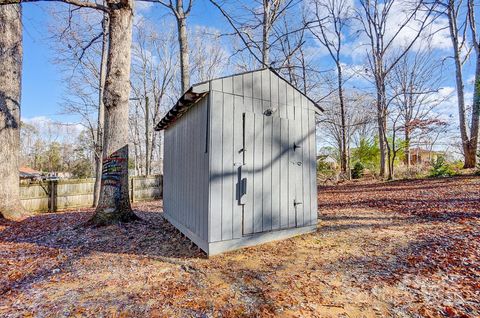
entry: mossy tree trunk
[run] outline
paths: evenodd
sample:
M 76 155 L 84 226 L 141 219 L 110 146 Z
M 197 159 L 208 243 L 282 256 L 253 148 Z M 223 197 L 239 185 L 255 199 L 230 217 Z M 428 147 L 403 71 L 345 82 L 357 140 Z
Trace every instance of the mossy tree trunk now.
M 20 140 L 20 108 L 21 86 L 22 56 L 22 34 L 21 5 L 17 4 L 0 6 L 0 139 L 1 143 L 0 156 L 0 215 L 8 219 L 19 220 L 29 215 L 23 208 L 20 202 L 19 191 L 19 162 Z

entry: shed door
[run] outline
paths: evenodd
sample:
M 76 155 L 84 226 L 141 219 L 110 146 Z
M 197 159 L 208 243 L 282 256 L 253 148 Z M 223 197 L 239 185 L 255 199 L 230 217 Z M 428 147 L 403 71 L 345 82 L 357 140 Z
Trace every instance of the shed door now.
M 237 203 L 242 208 L 242 234 L 247 235 L 260 232 L 275 230 L 304 225 L 300 217 L 304 213 L 298 211 L 303 208 L 302 203 L 303 190 L 302 185 L 302 175 L 303 161 L 301 145 L 301 128 L 299 120 L 290 120 L 282 118 L 257 114 L 250 112 L 245 112 L 242 119 L 243 123 L 243 138 L 235 138 L 235 148 L 244 155 L 242 165 L 238 170 L 238 174 L 236 191 Z

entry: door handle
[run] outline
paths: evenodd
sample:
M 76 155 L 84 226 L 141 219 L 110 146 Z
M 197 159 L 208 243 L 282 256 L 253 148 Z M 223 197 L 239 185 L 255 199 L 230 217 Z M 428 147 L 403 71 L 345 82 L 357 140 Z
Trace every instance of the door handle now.
M 298 167 L 299 166 L 302 166 L 304 164 L 301 162 L 297 162 Z
M 301 146 L 300 146 L 295 143 L 294 142 L 293 149 L 295 152 L 297 148 L 301 148 Z

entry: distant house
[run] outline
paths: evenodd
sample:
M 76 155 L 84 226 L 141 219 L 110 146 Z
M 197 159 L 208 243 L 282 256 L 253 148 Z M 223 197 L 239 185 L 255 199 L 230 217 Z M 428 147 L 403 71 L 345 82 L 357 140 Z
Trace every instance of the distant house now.
M 336 159 L 329 155 L 317 155 L 317 166 L 320 161 L 326 164 L 329 168 L 333 170 L 337 170 L 338 168 L 338 163 Z
M 437 151 L 429 150 L 418 147 L 410 149 L 410 163 L 413 165 L 429 164 L 433 161 L 437 160 L 438 157 L 445 156 L 445 153 Z
M 40 172 L 29 167 L 23 166 L 19 168 L 19 173 L 20 179 L 26 180 L 27 179 L 33 180 L 36 179 L 40 179 L 42 176 L 41 172 Z

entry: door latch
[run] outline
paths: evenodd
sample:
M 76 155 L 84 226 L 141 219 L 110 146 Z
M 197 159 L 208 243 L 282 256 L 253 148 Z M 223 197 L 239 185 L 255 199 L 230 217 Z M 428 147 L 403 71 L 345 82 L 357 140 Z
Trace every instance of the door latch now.
M 294 202 L 294 207 L 298 206 L 296 205 L 300 205 L 303 203 L 301 202 L 297 202 L 295 199 Z

